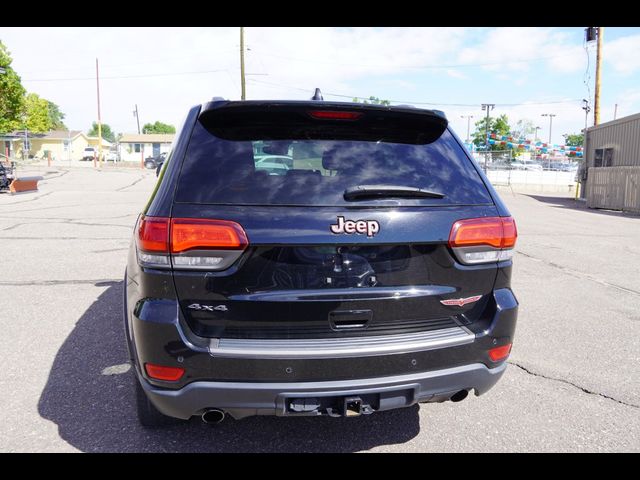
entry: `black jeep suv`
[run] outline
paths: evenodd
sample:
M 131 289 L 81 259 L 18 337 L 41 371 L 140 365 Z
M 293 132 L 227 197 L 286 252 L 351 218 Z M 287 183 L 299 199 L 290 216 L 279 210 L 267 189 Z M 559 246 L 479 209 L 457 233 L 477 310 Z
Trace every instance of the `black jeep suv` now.
M 354 416 L 426 402 L 461 401 L 472 389 L 477 396 L 489 390 L 503 374 L 514 336 L 518 304 L 510 286 L 513 250 L 517 235 L 513 218 L 440 112 L 401 106 L 386 106 L 316 101 L 216 101 L 192 108 L 179 132 L 150 199 L 138 219 L 128 258 L 124 314 L 126 338 L 135 372 L 139 418 L 144 425 L 160 425 L 172 417 L 187 419 L 196 414 L 206 422 L 220 422 L 227 413 L 237 419 L 252 415 L 305 416 L 309 415 Z M 265 155 L 292 159 L 280 169 L 263 159 Z

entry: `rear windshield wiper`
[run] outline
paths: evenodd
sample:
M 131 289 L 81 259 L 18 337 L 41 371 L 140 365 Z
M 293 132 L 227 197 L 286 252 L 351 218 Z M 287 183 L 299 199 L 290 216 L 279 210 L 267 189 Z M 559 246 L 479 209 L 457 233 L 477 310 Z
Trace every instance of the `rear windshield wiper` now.
M 346 189 L 343 194 L 345 201 L 372 198 L 386 198 L 390 197 L 407 198 L 444 198 L 444 194 L 415 187 L 391 185 L 357 185 Z

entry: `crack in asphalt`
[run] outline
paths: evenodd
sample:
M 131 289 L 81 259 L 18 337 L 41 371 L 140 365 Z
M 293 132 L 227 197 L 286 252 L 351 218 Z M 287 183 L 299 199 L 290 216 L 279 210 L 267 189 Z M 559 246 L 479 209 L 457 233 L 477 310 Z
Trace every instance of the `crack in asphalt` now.
M 640 405 L 631 404 L 617 399 L 602 393 L 593 391 L 581 386 L 564 379 L 546 376 L 542 374 L 534 372 L 523 366 L 513 361 L 507 361 L 508 364 L 513 365 L 519 368 L 528 374 L 537 377 L 566 384 L 580 390 L 584 393 L 591 395 L 598 396 L 615 402 L 622 405 L 638 409 L 640 409 Z
M 28 217 L 25 219 L 32 220 L 50 220 L 73 221 L 90 220 L 96 217 L 83 218 L 85 219 L 79 218 L 55 217 Z M 118 219 L 130 217 L 137 217 L 139 213 L 133 213 L 131 214 L 122 215 L 118 216 L 106 217 L 100 216 L 99 219 L 104 220 Z M 4 216 L 0 215 L 0 219 L 16 220 L 16 219 L 20 220 L 24 218 L 17 217 L 13 216 Z
M 143 175 L 144 176 L 142 176 L 133 182 L 132 183 L 120 188 L 116 189 L 115 191 L 122 191 L 133 186 L 143 180 L 143 179 L 147 177 Z
M 120 279 L 89 279 L 85 280 L 54 280 L 32 281 L 24 281 L 4 282 L 0 281 L 0 286 L 44 286 L 67 285 L 96 284 L 102 284 L 100 286 L 109 286 L 109 285 L 122 282 Z
M 128 247 L 124 247 L 123 248 L 119 248 L 100 250 L 96 250 L 90 252 L 92 253 L 104 253 L 120 251 L 128 251 L 129 249 Z
M 130 236 L 124 237 L 74 237 L 70 236 L 50 237 L 38 237 L 16 236 L 0 236 L 0 240 L 41 240 L 45 241 L 54 240 L 130 240 Z
M 640 292 L 632 289 L 615 284 L 606 281 L 592 276 L 582 272 L 577 271 L 553 262 L 551 262 L 517 250 L 516 253 L 517 253 L 531 259 L 545 264 L 554 268 L 558 269 L 564 273 L 580 279 L 586 279 L 605 286 L 617 289 L 626 293 L 629 293 L 640 296 Z
M 14 210 L 10 213 L 19 213 L 35 211 L 48 210 L 52 209 L 65 208 L 72 207 L 85 206 L 81 204 L 72 204 L 70 205 L 63 205 L 46 207 L 42 207 L 33 209 L 21 210 Z
M 104 226 L 125 228 L 129 229 L 133 229 L 133 225 L 127 225 L 103 223 L 95 223 L 83 222 L 70 219 L 57 219 L 59 220 L 45 222 L 43 223 L 52 224 L 64 224 L 71 225 L 94 226 Z M 21 222 L 2 229 L 0 231 L 6 231 L 11 230 L 23 225 L 42 225 L 42 222 Z
M 37 200 L 52 194 L 54 192 L 48 192 L 43 194 L 42 194 L 27 200 L 20 201 L 7 203 L 8 206 L 19 204 L 36 201 Z

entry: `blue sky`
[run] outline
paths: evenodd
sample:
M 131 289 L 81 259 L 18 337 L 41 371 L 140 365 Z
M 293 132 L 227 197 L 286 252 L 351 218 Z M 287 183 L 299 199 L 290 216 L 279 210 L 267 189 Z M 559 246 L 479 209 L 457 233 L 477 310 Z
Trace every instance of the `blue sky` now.
M 583 97 L 593 102 L 595 71 L 595 44 L 589 45 L 588 89 L 584 82 L 587 65 L 583 27 L 489 28 L 265 28 L 249 27 L 245 29 L 248 98 L 309 99 L 315 87 L 320 87 L 328 100 L 345 100 L 353 96 L 372 96 L 444 110 L 461 138 L 466 137 L 466 122 L 460 115 L 482 116 L 481 103 L 497 103 L 493 115 L 507 114 L 512 123 L 525 118 L 540 126 L 539 138 L 548 139 L 550 122 L 540 114 L 554 112 L 552 142 L 563 143 L 562 133 L 578 133 L 584 126 Z M 117 132 L 135 132 L 136 126 L 132 111 L 137 103 L 142 123 L 159 120 L 178 125 L 189 107 L 215 96 L 240 99 L 239 64 L 239 28 L 20 28 L 2 28 L 0 38 L 10 51 L 25 88 L 57 103 L 65 114 L 69 128 L 87 130 L 96 117 L 95 57 L 100 59 L 102 118 Z M 604 38 L 601 123 L 613 119 L 614 105 L 618 104 L 617 118 L 640 112 L 640 28 L 606 28 Z

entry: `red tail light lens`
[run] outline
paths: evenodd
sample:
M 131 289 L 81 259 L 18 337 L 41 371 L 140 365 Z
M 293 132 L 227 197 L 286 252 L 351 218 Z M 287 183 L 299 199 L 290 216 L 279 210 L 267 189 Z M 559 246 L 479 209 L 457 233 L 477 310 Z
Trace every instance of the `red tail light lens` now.
M 248 239 L 242 227 L 236 222 L 221 220 L 195 219 L 176 218 L 171 220 L 171 253 L 178 253 L 196 249 L 244 250 L 248 244 Z
M 515 245 L 517 234 L 515 223 L 511 217 L 487 217 L 483 218 L 471 219 L 462 220 L 455 222 L 450 233 L 449 244 L 452 247 L 459 247 L 483 245 L 488 245 L 495 248 L 510 248 Z
M 517 230 L 515 222 L 512 217 L 505 217 L 507 218 L 502 218 L 504 231 L 503 236 L 504 243 L 502 248 L 512 248 L 515 246 L 517 237 Z
M 488 351 L 489 356 L 492 361 L 495 362 L 505 359 L 510 353 L 512 347 L 511 343 L 505 345 L 494 348 Z
M 316 119 L 339 120 L 356 120 L 360 118 L 363 114 L 360 112 L 338 111 L 310 111 L 308 112 L 310 116 Z
M 507 260 L 512 258 L 517 237 L 517 232 L 515 221 L 510 217 L 485 217 L 481 218 L 467 219 L 456 221 L 453 225 L 449 237 L 449 245 L 458 259 L 464 264 L 476 264 Z
M 169 227 L 169 219 L 161 217 L 142 217 L 138 226 L 138 247 L 142 250 L 150 252 L 157 252 L 168 253 Z
M 179 367 L 175 367 L 163 366 L 150 363 L 145 363 L 145 368 L 147 375 L 151 378 L 159 380 L 170 381 L 176 381 L 180 379 L 185 374 L 185 369 Z

